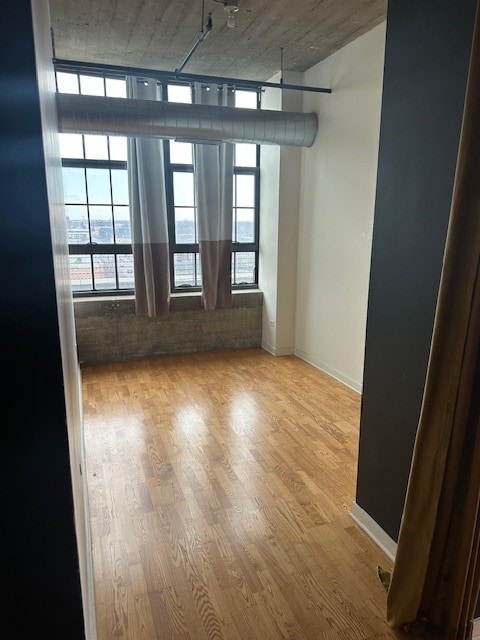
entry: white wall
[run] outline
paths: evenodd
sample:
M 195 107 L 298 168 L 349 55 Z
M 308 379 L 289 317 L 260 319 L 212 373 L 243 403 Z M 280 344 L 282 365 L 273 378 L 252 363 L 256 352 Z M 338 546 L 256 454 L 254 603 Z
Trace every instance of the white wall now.
M 276 337 L 277 294 L 278 237 L 279 182 L 280 172 L 280 147 L 273 145 L 263 145 L 260 149 L 260 213 L 259 248 L 259 287 L 263 294 L 262 331 L 262 347 L 271 353 L 275 353 Z M 262 109 L 281 110 L 282 106 L 282 91 L 275 89 L 267 89 L 262 96 Z M 279 82 L 275 76 L 271 81 Z
M 278 267 L 278 284 L 276 335 L 276 354 L 290 354 L 294 353 L 295 331 L 295 311 L 298 252 L 298 206 L 300 194 L 300 187 L 301 147 L 282 147 L 280 152 L 279 221 L 278 252 L 279 256 Z M 282 91 L 283 99 L 282 110 L 293 112 L 303 112 L 301 91 Z M 284 82 L 294 84 L 303 84 L 302 74 L 284 73 Z
M 96 628 L 93 571 L 90 529 L 90 519 L 85 472 L 85 457 L 80 369 L 77 356 L 74 313 L 69 271 L 67 234 L 62 177 L 55 94 L 55 80 L 52 62 L 53 53 L 50 29 L 51 25 L 48 0 L 31 0 L 39 88 L 48 195 L 55 271 L 55 278 L 64 381 L 67 424 L 74 506 L 74 518 L 79 558 L 79 567 L 84 611 L 86 640 L 96 640 Z
M 332 94 L 304 93 L 304 111 L 316 111 L 319 117 L 319 131 L 313 147 L 301 151 L 301 163 L 295 332 L 295 354 L 324 370 L 358 391 L 362 386 L 364 346 L 378 152 L 385 37 L 385 22 L 357 39 L 305 73 L 304 85 L 332 87 Z
M 301 150 L 296 147 L 285 147 L 262 145 L 260 155 L 260 165 L 261 179 L 259 270 L 259 286 L 263 293 L 262 347 L 275 355 L 285 355 L 294 353 L 296 280 L 298 233 L 298 208 L 300 184 L 300 168 Z M 302 112 L 302 92 L 267 88 L 262 97 L 262 109 Z M 303 74 L 286 72 L 283 81 L 288 84 L 303 84 Z M 280 73 L 269 80 L 275 83 L 280 83 Z

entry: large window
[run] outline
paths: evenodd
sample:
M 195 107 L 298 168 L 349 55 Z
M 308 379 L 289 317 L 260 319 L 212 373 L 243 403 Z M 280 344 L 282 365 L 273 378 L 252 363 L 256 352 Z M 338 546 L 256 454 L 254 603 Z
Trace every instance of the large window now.
M 70 134 L 60 133 L 60 142 L 63 170 L 63 176 L 72 287 L 74 294 L 117 292 L 131 292 L 134 287 L 128 191 L 127 164 L 127 138 L 118 136 Z M 124 78 L 112 78 L 61 72 L 57 72 L 57 88 L 59 92 L 126 98 L 126 82 Z
M 128 191 L 127 162 L 127 138 L 119 136 L 60 134 L 72 286 L 74 295 L 114 294 L 131 293 L 134 285 Z M 192 143 L 164 140 L 167 203 L 169 223 L 171 291 L 201 290 L 201 273 L 198 242 Z M 232 288 L 250 288 L 257 285 L 258 260 L 259 146 L 251 144 L 235 144 L 232 222 Z M 82 74 L 69 71 L 56 71 L 58 92 L 126 98 L 126 78 Z M 170 102 L 192 102 L 192 88 L 184 84 L 163 84 L 163 94 Z M 259 108 L 259 95 L 254 91 L 236 90 L 235 95 L 235 106 L 247 108 Z
M 171 277 L 173 290 L 199 289 L 201 285 L 201 274 L 198 243 L 193 156 L 193 144 L 171 140 L 165 142 L 165 161 L 167 176 L 167 190 L 170 226 L 169 230 L 171 255 Z M 258 258 L 259 156 L 259 146 L 254 144 L 235 144 L 234 157 L 232 226 L 233 249 L 232 254 L 232 284 L 234 288 L 250 287 L 257 284 Z M 190 86 L 178 84 L 167 84 L 166 91 L 168 100 L 174 102 L 191 103 L 194 98 Z M 257 92 L 238 90 L 235 93 L 235 106 L 245 108 L 258 108 Z

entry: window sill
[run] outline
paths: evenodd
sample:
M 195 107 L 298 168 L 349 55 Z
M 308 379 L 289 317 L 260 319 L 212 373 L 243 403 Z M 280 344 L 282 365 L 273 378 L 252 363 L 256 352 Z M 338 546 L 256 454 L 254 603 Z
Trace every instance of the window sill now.
M 79 317 L 84 317 L 92 315 L 106 315 L 118 313 L 119 310 L 125 313 L 135 313 L 135 302 L 133 294 L 125 296 L 111 296 L 74 298 L 74 305 L 75 315 Z M 202 310 L 200 292 L 181 292 L 171 294 L 170 312 L 178 312 L 196 310 Z M 258 307 L 262 306 L 263 300 L 263 293 L 258 289 L 241 289 L 232 292 L 233 304 L 233 308 L 245 308 Z

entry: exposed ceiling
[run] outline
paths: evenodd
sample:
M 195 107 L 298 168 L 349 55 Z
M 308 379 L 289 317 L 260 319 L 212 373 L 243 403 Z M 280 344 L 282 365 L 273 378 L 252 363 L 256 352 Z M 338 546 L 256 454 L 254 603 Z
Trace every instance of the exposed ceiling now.
M 212 13 L 213 27 L 207 38 L 201 43 L 183 69 L 184 73 L 211 75 L 266 81 L 281 69 L 281 48 L 283 48 L 284 71 L 304 71 L 386 19 L 387 0 L 238 0 L 239 11 L 235 14 L 236 27 L 227 27 L 224 7 L 214 0 L 49 0 L 56 58 L 70 60 L 146 68 L 167 71 L 178 69 L 196 41 L 202 26 L 202 1 L 204 2 L 205 18 Z

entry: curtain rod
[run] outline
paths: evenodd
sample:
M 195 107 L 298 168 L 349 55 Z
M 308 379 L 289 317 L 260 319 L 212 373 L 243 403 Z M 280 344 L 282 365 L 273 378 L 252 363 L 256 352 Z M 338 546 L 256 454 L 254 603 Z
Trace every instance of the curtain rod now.
M 107 65 L 53 58 L 53 62 L 54 66 L 57 71 L 84 71 L 92 73 L 110 73 L 114 75 L 129 75 L 141 76 L 169 81 L 201 82 L 217 84 L 224 84 L 233 85 L 238 88 L 246 88 L 258 90 L 265 88 L 271 88 L 298 91 L 324 93 L 333 93 L 330 88 L 307 86 L 284 83 L 277 83 L 207 75 L 181 73 L 173 71 L 164 71 L 151 69 L 113 65 Z

